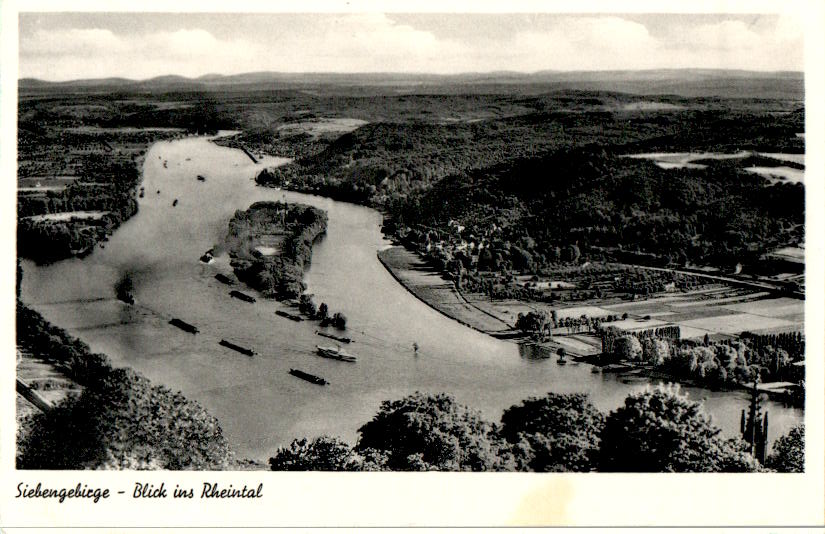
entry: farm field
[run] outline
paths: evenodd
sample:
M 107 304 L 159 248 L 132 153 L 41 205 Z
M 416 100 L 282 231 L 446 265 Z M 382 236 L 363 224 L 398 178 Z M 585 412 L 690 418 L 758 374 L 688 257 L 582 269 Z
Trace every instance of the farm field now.
M 726 309 L 758 315 L 770 317 L 783 317 L 803 314 L 805 303 L 801 300 L 784 297 L 782 298 L 759 300 L 760 301 L 728 305 L 724 306 Z
M 645 159 L 652 160 L 659 167 L 665 169 L 689 168 L 696 169 L 703 169 L 708 167 L 704 164 L 690 163 L 697 160 L 715 159 L 719 160 L 730 159 L 738 159 L 747 157 L 750 152 L 742 151 L 730 154 L 722 153 L 700 152 L 658 153 L 635 154 L 624 156 L 633 159 Z
M 592 356 L 601 353 L 601 343 L 599 339 L 592 335 L 584 335 L 579 334 L 567 336 L 553 336 L 552 342 L 563 347 L 569 352 L 583 356 Z
M 325 134 L 337 134 L 339 135 L 350 132 L 366 124 L 367 121 L 351 118 L 318 118 L 311 120 L 288 123 L 279 126 L 277 130 L 280 135 L 288 135 L 307 134 L 316 139 Z
M 795 326 L 793 322 L 779 319 L 744 313 L 739 314 L 726 315 L 683 321 L 682 324 L 690 328 L 696 328 L 711 333 L 738 334 L 745 331 L 763 333 L 770 333 L 776 331 L 789 331 Z
M 68 221 L 74 219 L 88 219 L 95 220 L 100 219 L 108 213 L 107 211 L 74 211 L 72 212 L 65 212 L 46 214 L 21 217 L 21 219 L 36 221 Z
M 681 330 L 681 337 L 688 339 L 702 337 L 706 334 L 737 335 L 745 331 L 763 333 L 783 332 L 801 330 L 804 326 L 804 301 L 787 297 L 775 298 L 766 298 L 769 294 L 762 292 L 734 297 L 711 300 L 665 301 L 658 299 L 635 303 L 635 308 L 624 305 L 605 306 L 604 308 L 627 312 L 632 319 L 615 323 L 611 325 L 630 330 L 640 329 L 642 323 L 652 327 L 678 325 Z M 657 317 L 657 319 L 638 321 L 643 316 Z M 746 302 L 741 301 L 746 298 L 751 299 Z
M 786 297 L 772 298 L 769 292 L 735 288 L 718 285 L 713 287 L 681 293 L 675 293 L 627 302 L 613 302 L 605 301 L 561 307 L 553 304 L 509 299 L 492 301 L 485 295 L 477 293 L 464 293 L 464 297 L 476 308 L 496 317 L 514 327 L 519 313 L 526 314 L 530 312 L 543 311 L 549 316 L 554 312 L 558 320 L 575 319 L 586 316 L 592 319 L 628 314 L 626 319 L 605 324 L 630 331 L 679 325 L 682 339 L 702 339 L 705 335 L 729 337 L 745 332 L 769 333 L 802 330 L 804 326 L 804 300 Z M 553 342 L 576 354 L 587 355 L 591 351 L 578 343 L 565 341 L 573 338 L 570 330 L 559 326 L 553 330 Z

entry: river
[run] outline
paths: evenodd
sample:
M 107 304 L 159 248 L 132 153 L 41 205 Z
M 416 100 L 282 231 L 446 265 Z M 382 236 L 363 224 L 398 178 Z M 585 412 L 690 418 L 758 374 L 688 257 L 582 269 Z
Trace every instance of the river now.
M 527 348 L 491 338 L 446 318 L 406 292 L 378 262 L 376 252 L 389 244 L 380 233 L 381 215 L 372 209 L 315 196 L 257 187 L 253 179 L 263 166 L 287 162 L 276 157 L 257 165 L 239 150 L 217 146 L 206 138 L 190 138 L 153 144 L 144 164 L 145 197 L 139 199 L 139 211 L 89 256 L 41 266 L 23 261 L 22 300 L 91 346 L 92 350 L 108 354 L 115 365 L 129 366 L 198 402 L 216 416 L 239 457 L 264 460 L 295 438 L 334 434 L 354 444 L 358 428 L 372 417 L 383 400 L 396 399 L 415 391 L 447 392 L 496 421 L 504 409 L 529 396 L 555 392 L 588 392 L 601 410 L 617 408 L 628 394 L 646 386 L 646 382 L 608 374 L 593 374 L 589 365 L 558 365 L 553 358 L 538 358 Z M 197 261 L 206 250 L 220 243 L 232 214 L 256 201 L 284 199 L 318 206 L 328 212 L 328 232 L 315 246 L 306 282 L 315 299 L 348 316 L 348 335 L 356 341 L 346 349 L 359 357 L 355 365 L 316 357 L 315 344 L 328 345 L 330 340 L 315 335 L 316 323 L 296 323 L 274 314 L 287 306 L 259 298 L 254 305 L 229 297 L 230 288 L 214 279 L 216 272 L 231 273 L 225 254 L 208 266 Z M 693 399 L 704 399 L 707 410 L 726 435 L 737 436 L 741 410 L 748 405 L 748 393 L 685 388 Z M 775 439 L 804 417 L 802 411 L 766 401 L 770 417 L 770 438 Z M 133 279 L 137 304 L 132 307 L 114 299 L 114 285 L 126 273 Z M 294 367 L 326 378 L 331 384 L 322 388 L 287 374 Z M 222 337 L 260 353 L 253 359 L 217 345 Z M 167 324 L 173 316 L 198 326 L 201 334 L 191 335 Z

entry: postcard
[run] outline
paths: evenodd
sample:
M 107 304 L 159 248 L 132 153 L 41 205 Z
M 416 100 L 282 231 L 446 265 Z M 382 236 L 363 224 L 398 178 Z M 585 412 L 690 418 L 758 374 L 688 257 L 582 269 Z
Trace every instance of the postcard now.
M 203 5 L 15 2 L 2 4 L 2 163 L 4 213 L 2 421 L 0 527 L 292 527 L 491 527 L 510 526 L 813 527 L 824 524 L 823 369 L 823 6 L 815 2 L 538 4 L 336 3 L 276 5 L 216 2 Z

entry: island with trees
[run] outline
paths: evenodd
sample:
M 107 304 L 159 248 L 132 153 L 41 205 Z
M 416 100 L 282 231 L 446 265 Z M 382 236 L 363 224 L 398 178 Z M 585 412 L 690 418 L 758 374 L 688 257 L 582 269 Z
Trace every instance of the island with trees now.
M 231 259 L 231 264 L 239 280 L 259 291 L 266 297 L 284 301 L 298 301 L 299 311 L 310 318 L 320 320 L 322 326 L 331 325 L 342 330 L 346 328 L 346 317 L 340 312 L 331 313 L 326 303 L 316 305 L 311 295 L 305 293 L 306 287 L 303 276 L 311 261 L 313 243 L 326 232 L 327 216 L 323 210 L 307 205 L 282 202 L 256 202 L 244 211 L 238 210 L 229 222 L 224 244 Z
M 311 260 L 313 242 L 326 231 L 327 215 L 321 210 L 307 205 L 276 202 L 256 202 L 244 211 L 237 211 L 229 222 L 225 243 L 234 270 L 239 279 L 268 297 L 282 300 L 298 298 L 306 288 L 303 282 L 303 275 Z

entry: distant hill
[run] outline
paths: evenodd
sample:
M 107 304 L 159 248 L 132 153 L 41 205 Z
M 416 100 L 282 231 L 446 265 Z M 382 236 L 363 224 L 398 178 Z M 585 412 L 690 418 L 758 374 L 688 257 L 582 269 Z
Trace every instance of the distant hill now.
M 569 89 L 578 90 L 615 91 L 641 95 L 670 94 L 688 97 L 730 97 L 773 98 L 804 100 L 804 74 L 800 72 L 769 72 L 734 70 L 692 69 L 657 69 L 634 71 L 542 71 L 528 74 L 513 72 L 472 73 L 450 75 L 389 73 L 301 73 L 255 72 L 231 75 L 209 74 L 196 78 L 171 75 L 142 80 L 132 80 L 120 78 L 88 79 L 58 82 L 27 78 L 19 79 L 20 93 L 59 91 L 103 92 L 108 91 L 235 91 L 314 88 L 333 94 L 369 92 L 383 94 L 414 93 L 422 94 L 487 93 L 511 93 L 532 94 Z

